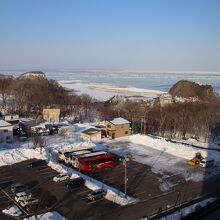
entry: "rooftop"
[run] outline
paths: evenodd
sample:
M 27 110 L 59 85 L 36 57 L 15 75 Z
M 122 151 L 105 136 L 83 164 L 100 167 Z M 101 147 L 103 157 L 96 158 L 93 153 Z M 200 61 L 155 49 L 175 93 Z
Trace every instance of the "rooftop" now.
M 82 132 L 82 133 L 90 135 L 94 134 L 101 131 L 99 130 L 101 129 L 94 128 L 90 128 L 88 129 L 87 129 L 83 131 Z
M 130 123 L 131 122 L 121 117 L 118 118 L 116 118 L 111 121 L 109 121 L 113 124 L 117 125 L 126 124 Z

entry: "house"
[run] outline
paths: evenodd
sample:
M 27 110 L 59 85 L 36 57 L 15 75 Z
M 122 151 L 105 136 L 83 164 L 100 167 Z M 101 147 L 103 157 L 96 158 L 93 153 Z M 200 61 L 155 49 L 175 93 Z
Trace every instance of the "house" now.
M 167 93 L 166 93 L 159 95 L 159 97 L 155 98 L 155 104 L 160 106 L 163 107 L 165 106 L 173 103 L 173 99 L 171 94 Z
M 28 118 L 20 118 L 19 121 L 20 121 L 19 126 L 21 131 L 26 133 L 26 134 L 30 135 L 31 131 L 31 127 L 37 126 L 40 122 L 39 123 L 36 119 Z
M 123 118 L 119 117 L 120 118 L 116 118 L 111 121 L 107 121 L 106 124 L 106 133 L 108 138 L 111 139 L 117 138 L 125 136 L 131 135 L 131 130 L 130 126 L 131 122 Z
M 0 142 L 12 142 L 13 140 L 13 125 L 12 125 L 9 123 L 3 120 L 0 120 Z
M 43 119 L 49 122 L 55 123 L 53 122 L 59 122 L 60 116 L 60 109 L 43 109 Z
M 87 138 L 91 140 L 98 141 L 102 140 L 101 139 L 101 130 L 97 128 L 89 128 L 81 132 L 81 134 L 80 134 L 82 138 Z

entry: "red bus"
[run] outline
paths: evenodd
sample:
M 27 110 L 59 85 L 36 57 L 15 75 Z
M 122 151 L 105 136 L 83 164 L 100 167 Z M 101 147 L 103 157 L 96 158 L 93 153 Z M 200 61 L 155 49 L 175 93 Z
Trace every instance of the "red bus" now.
M 109 153 L 106 152 L 106 154 L 96 156 L 85 158 L 80 158 L 78 159 L 79 165 L 78 167 L 80 171 L 86 172 L 87 171 L 93 171 L 101 169 L 108 167 L 114 167 L 118 165 L 120 161 L 120 157 L 116 155 Z

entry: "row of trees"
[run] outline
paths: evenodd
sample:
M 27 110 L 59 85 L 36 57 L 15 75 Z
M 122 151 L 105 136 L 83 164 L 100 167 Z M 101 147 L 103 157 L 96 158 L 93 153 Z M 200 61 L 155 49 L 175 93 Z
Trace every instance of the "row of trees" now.
M 90 105 L 92 101 L 91 97 L 87 95 L 78 96 L 71 91 L 68 91 L 59 84 L 54 80 L 49 80 L 40 78 L 30 79 L 20 79 L 6 78 L 2 78 L 0 81 L 0 94 L 2 98 L 1 109 L 11 113 L 16 113 L 22 116 L 32 116 L 36 117 L 42 114 L 42 108 L 55 107 L 60 108 L 63 115 L 69 114 L 85 114 L 89 111 Z
M 207 142 L 211 130 L 213 134 L 213 138 L 217 138 L 218 129 L 218 125 L 220 121 L 220 102 L 214 102 L 210 103 L 202 101 L 201 102 L 175 103 L 162 107 L 159 105 L 153 105 L 147 102 L 142 101 L 138 102 L 126 101 L 114 103 L 110 102 L 97 102 L 87 95 L 78 95 L 65 89 L 54 80 L 40 79 L 22 79 L 4 78 L 0 80 L 0 92 L 2 99 L 1 107 L 11 113 L 17 113 L 21 116 L 28 116 L 37 117 L 41 115 L 43 108 L 52 107 L 59 107 L 63 116 L 77 116 L 79 120 L 88 119 L 91 121 L 97 118 L 100 120 L 110 120 L 115 117 L 124 117 L 132 122 L 132 128 L 134 132 L 148 133 L 171 138 L 179 137 L 184 138 L 193 137 L 198 138 L 203 136 Z
M 162 107 L 159 105 L 153 105 L 152 103 L 127 101 L 120 105 L 116 104 L 115 106 L 109 103 L 102 104 L 99 108 L 98 111 L 102 118 L 102 119 L 106 118 L 105 115 L 111 118 L 121 116 L 131 121 L 132 129 L 134 132 L 157 135 L 169 138 L 186 138 L 193 137 L 197 139 L 203 137 L 206 142 L 210 139 L 208 138 L 217 139 L 220 132 L 219 126 L 220 122 L 220 102 L 206 102 L 202 101 L 196 102 L 174 103 Z

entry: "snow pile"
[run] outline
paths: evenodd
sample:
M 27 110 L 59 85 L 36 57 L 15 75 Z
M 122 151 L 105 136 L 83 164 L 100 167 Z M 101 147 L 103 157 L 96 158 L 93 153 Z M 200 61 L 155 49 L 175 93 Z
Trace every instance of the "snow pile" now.
M 131 197 L 127 196 L 123 193 L 119 191 L 118 192 L 114 192 L 113 190 L 108 189 L 107 191 L 107 195 L 106 193 L 105 198 L 113 202 L 123 206 L 136 203 L 138 202 L 138 199 L 135 199 Z
M 103 183 L 85 175 L 80 175 L 86 180 L 85 185 L 86 187 L 94 191 L 100 189 L 102 189 L 107 192 L 105 196 L 106 199 L 122 206 L 123 206 L 136 203 L 138 200 L 131 197 L 125 195 L 125 194 L 118 190 Z
M 12 216 L 17 217 L 21 215 L 22 213 L 20 209 L 16 206 L 15 205 L 10 207 L 9 207 L 1 211 L 4 212 L 2 213 Z
M 72 179 L 77 178 L 80 176 L 76 174 L 74 174 L 72 169 L 61 164 L 55 162 L 51 160 L 48 162 L 48 166 L 49 166 L 53 169 L 60 173 L 67 173 L 70 177 Z
M 66 151 L 77 150 L 88 149 L 92 148 L 96 146 L 94 143 L 89 140 L 86 141 L 77 143 L 73 143 L 73 144 L 63 142 L 61 143 L 54 143 L 53 145 L 53 143 L 48 146 L 48 148 L 53 149 L 51 150 L 57 153 L 59 151 Z
M 16 163 L 26 160 L 35 158 L 38 159 L 46 159 L 46 152 L 43 150 L 41 155 L 40 150 L 39 148 L 35 149 L 23 148 L 15 148 L 17 149 L 7 150 L 0 151 L 0 166 L 13 164 Z
M 159 219 L 160 220 L 173 220 L 173 219 L 177 220 L 181 219 L 194 212 L 199 208 L 205 207 L 206 205 L 215 201 L 217 199 L 213 198 L 209 198 L 207 199 L 206 199 L 202 201 L 187 207 L 182 209 L 183 210 L 177 211 L 175 212 L 170 215 L 167 216 Z
M 53 212 L 48 212 L 43 214 L 37 215 L 37 219 L 44 220 L 67 220 L 57 212 L 55 211 Z M 31 216 L 33 217 L 25 218 L 23 219 L 25 220 L 34 220 L 36 219 L 35 216 Z
M 163 138 L 159 139 L 151 137 L 150 136 L 137 134 L 138 135 L 133 135 L 129 137 L 129 139 L 132 143 L 137 144 L 141 144 L 149 148 L 149 147 L 158 150 L 163 151 L 169 154 L 186 159 L 189 160 L 187 159 L 193 158 L 198 151 L 201 152 L 201 153 L 203 157 L 207 157 L 209 154 L 209 153 L 206 149 L 202 150 L 204 149 L 199 150 L 194 148 L 190 146 L 186 146 L 180 143 L 179 144 L 175 143 L 168 142 Z

